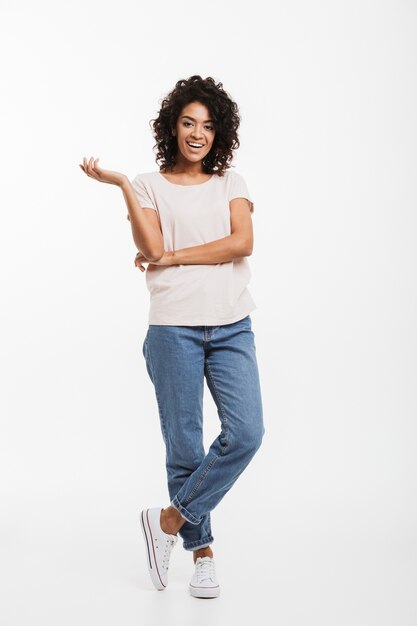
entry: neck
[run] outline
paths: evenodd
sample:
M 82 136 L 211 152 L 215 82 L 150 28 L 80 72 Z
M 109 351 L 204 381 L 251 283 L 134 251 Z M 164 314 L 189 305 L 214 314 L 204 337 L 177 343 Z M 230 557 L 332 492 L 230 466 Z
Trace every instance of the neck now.
M 188 175 L 191 177 L 196 177 L 204 173 L 202 166 L 202 161 L 194 163 L 188 161 L 180 158 L 178 158 L 177 161 L 170 171 L 175 174 L 183 174 Z

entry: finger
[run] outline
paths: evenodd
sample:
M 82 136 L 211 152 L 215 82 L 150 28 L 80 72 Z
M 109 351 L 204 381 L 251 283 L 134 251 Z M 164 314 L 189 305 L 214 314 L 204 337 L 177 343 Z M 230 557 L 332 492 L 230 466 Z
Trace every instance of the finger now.
M 91 157 L 88 164 L 88 169 L 89 175 L 93 178 L 97 179 L 97 174 L 94 170 L 92 166 L 93 162 L 93 157 Z
M 95 174 L 95 178 L 99 180 L 101 179 L 101 169 L 98 165 L 97 163 L 99 160 L 99 158 L 98 158 L 94 160 L 92 164 L 92 170 L 93 170 Z

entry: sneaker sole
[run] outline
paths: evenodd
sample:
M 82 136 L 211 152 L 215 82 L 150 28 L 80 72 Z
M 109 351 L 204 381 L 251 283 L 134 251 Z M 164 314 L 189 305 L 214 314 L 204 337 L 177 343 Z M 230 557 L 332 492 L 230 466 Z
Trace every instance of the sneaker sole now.
M 195 587 L 190 584 L 190 592 L 193 597 L 202 598 L 212 598 L 220 596 L 220 586 L 214 587 L 210 587 L 206 588 L 202 587 Z
M 162 582 L 159 575 L 154 553 L 153 552 L 153 539 L 151 530 L 148 523 L 147 517 L 147 513 L 148 509 L 144 509 L 141 513 L 141 526 L 144 539 L 147 557 L 147 563 L 148 569 L 152 582 L 157 590 L 163 590 L 167 587 Z

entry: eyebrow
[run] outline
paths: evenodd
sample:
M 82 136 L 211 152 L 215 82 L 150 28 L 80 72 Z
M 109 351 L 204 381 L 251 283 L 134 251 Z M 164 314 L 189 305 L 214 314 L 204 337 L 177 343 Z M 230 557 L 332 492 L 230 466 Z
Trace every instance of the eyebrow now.
M 192 117 L 187 115 L 183 115 L 182 117 L 181 115 L 181 119 L 186 117 L 187 118 L 188 118 L 195 122 L 196 121 L 195 118 Z M 206 121 L 202 123 L 211 122 L 215 121 L 211 119 L 210 119 L 208 120 L 204 120 Z

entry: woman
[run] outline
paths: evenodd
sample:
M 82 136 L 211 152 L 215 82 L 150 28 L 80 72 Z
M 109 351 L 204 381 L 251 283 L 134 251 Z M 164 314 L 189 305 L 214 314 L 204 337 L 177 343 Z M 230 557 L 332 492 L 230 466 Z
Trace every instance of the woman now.
M 134 241 L 139 251 L 134 263 L 143 272 L 147 262 L 146 281 L 150 294 L 148 329 L 142 348 L 147 371 L 154 386 L 162 434 L 166 449 L 166 467 L 170 506 L 143 509 L 141 519 L 149 572 L 157 590 L 166 589 L 170 554 L 180 535 L 185 549 L 193 552 L 194 570 L 189 589 L 193 597 L 217 597 L 220 592 L 211 545 L 213 541 L 210 514 L 246 467 L 260 446 L 265 431 L 255 345 L 250 312 L 257 308 L 247 288 L 250 278 L 248 261 L 253 245 L 252 213 L 253 206 L 244 178 L 229 168 L 233 151 L 239 147 L 237 131 L 240 120 L 237 106 L 218 82 L 195 74 L 187 80 L 180 80 L 164 100 L 153 126 L 160 171 L 138 174 L 131 183 L 124 175 L 99 168 L 92 158 L 80 167 L 90 176 L 100 181 L 120 186 L 125 198 Z M 206 454 L 203 445 L 203 400 L 204 378 L 216 404 L 222 430 Z

